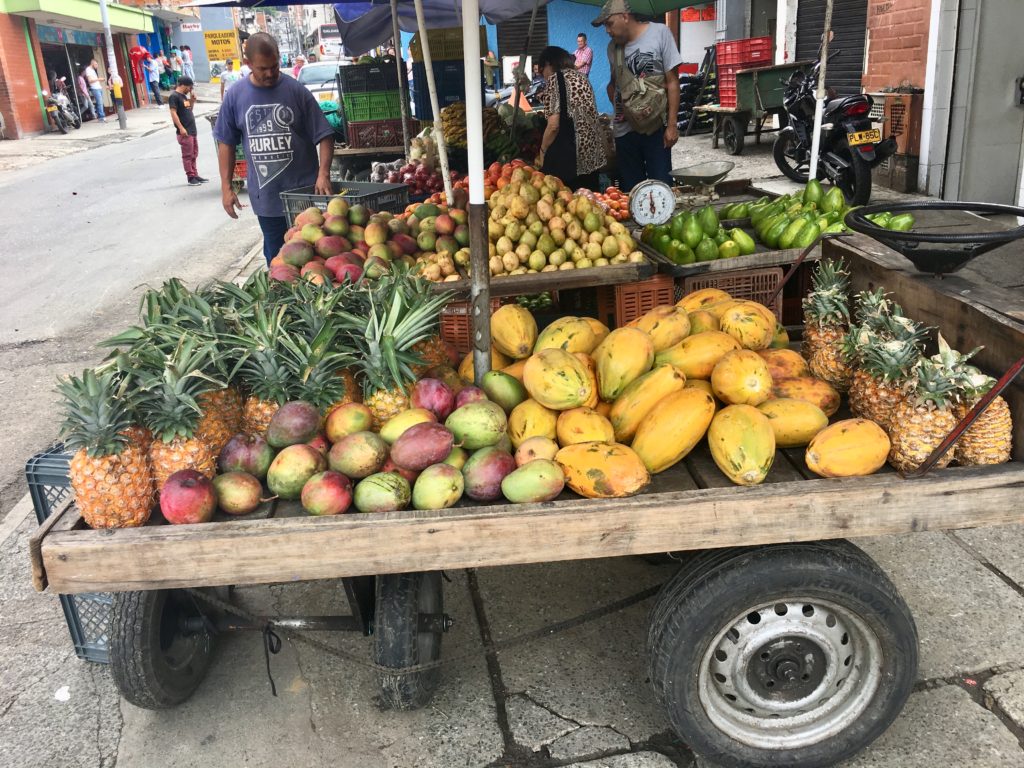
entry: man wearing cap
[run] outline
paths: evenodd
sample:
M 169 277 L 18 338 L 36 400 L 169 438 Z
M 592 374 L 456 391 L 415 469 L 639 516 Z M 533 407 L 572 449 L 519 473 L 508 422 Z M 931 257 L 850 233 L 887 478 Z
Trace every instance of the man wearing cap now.
M 622 190 L 627 191 L 644 179 L 657 179 L 670 184 L 671 150 L 678 140 L 677 117 L 679 102 L 678 66 L 683 62 L 673 35 L 664 24 L 638 20 L 627 0 L 606 0 L 598 17 L 591 23 L 596 27 L 603 26 L 611 39 L 608 48 L 611 77 L 607 92 L 614 105 L 613 131 Z M 660 106 L 651 119 L 638 127 L 623 108 L 621 89 L 636 91 L 634 81 L 642 82 L 657 94 Z

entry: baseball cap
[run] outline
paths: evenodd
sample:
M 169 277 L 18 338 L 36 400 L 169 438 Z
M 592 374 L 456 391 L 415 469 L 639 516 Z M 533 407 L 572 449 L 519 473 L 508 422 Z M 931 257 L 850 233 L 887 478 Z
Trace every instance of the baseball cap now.
M 592 21 L 592 26 L 597 27 L 602 26 L 609 17 L 616 14 L 629 14 L 633 12 L 627 0 L 607 0 L 602 7 L 599 16 Z

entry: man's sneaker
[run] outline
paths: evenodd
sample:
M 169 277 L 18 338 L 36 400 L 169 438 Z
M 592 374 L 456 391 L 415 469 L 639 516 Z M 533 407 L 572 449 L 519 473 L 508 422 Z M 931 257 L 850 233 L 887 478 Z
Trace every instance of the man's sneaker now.
M 195 179 L 201 183 L 208 183 L 209 179 L 200 176 L 196 176 Z
M 202 181 L 197 177 L 190 177 L 186 183 L 190 186 L 198 186 L 202 184 Z

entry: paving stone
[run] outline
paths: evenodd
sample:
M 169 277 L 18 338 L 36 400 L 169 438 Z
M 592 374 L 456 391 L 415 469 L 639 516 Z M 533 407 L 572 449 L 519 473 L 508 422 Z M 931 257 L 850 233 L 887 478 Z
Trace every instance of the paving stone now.
M 921 653 L 919 675 L 923 679 L 952 676 L 965 671 L 978 671 L 1019 660 L 1021 649 L 1019 628 L 1024 626 L 1024 598 L 974 559 L 942 533 L 916 533 L 902 536 L 890 536 L 855 540 L 889 575 L 909 605 L 919 632 Z
M 984 690 L 995 702 L 999 707 L 1017 726 L 1024 728 L 1024 669 L 1018 671 L 995 675 L 985 683 Z
M 986 560 L 1005 574 L 1019 586 L 1024 587 L 1024 525 L 1011 525 L 959 531 L 952 535 L 961 539 L 975 550 Z
M 508 699 L 506 703 L 509 725 L 516 743 L 536 751 L 579 728 L 577 724 L 560 717 L 522 695 L 517 695 Z
M 678 768 L 677 764 L 666 756 L 656 752 L 639 752 L 613 756 L 585 762 L 579 762 L 571 764 L 566 768 Z
M 550 744 L 549 751 L 552 758 L 557 760 L 580 759 L 595 755 L 607 754 L 617 751 L 624 751 L 629 749 L 630 745 L 627 738 L 613 729 L 604 727 L 585 726 L 574 730 Z

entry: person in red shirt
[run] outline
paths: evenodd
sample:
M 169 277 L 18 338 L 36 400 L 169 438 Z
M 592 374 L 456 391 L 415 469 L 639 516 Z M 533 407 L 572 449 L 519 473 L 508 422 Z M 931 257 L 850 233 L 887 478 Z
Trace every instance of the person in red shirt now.
M 593 50 L 588 46 L 586 33 L 579 33 L 577 37 L 577 47 L 574 53 L 576 70 L 588 78 L 590 73 L 593 61 Z

